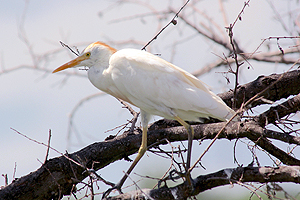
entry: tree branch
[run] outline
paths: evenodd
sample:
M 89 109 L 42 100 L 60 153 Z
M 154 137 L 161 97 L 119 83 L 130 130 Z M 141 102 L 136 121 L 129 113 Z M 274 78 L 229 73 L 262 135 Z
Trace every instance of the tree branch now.
M 259 183 L 278 182 L 289 182 L 300 183 L 300 166 L 281 166 L 279 167 L 248 167 L 230 168 L 224 169 L 214 173 L 199 176 L 193 180 L 195 185 L 193 194 L 186 193 L 188 185 L 184 183 L 178 185 L 174 187 L 163 187 L 156 189 L 146 189 L 142 191 L 133 191 L 113 197 L 108 198 L 106 199 L 113 200 L 121 199 L 123 200 L 140 199 L 163 200 L 185 199 L 192 196 L 199 194 L 201 192 L 217 187 L 232 184 L 238 182 L 244 182 L 242 183 L 251 182 Z
M 81 164 L 81 166 L 75 164 L 63 156 L 49 160 L 36 171 L 14 181 L 9 185 L 0 191 L 0 199 L 41 199 L 60 198 L 64 195 L 70 194 L 74 184 L 77 184 L 90 174 L 82 166 L 82 165 L 89 169 L 97 170 L 104 167 L 113 162 L 120 159 L 125 158 L 134 153 L 139 149 L 141 138 L 140 130 L 135 131 L 133 135 L 125 133 L 113 139 L 102 142 L 98 142 L 90 145 L 75 153 L 66 155 L 70 158 Z M 231 139 L 235 138 L 248 137 L 256 142 L 263 148 L 267 150 L 271 154 L 279 159 L 286 164 L 290 163 L 300 165 L 300 161 L 290 156 L 286 153 L 269 145 L 263 137 L 264 131 L 260 126 L 252 122 L 236 122 L 228 125 L 220 136 L 220 138 L 224 138 Z M 160 129 L 149 131 L 148 136 L 148 143 L 150 147 L 153 144 L 159 145 L 157 141 L 165 141 L 164 138 L 171 142 L 187 140 L 188 136 L 186 130 L 182 127 L 172 127 L 170 128 Z M 195 139 L 212 139 L 224 125 L 224 121 L 220 123 L 193 125 L 195 132 Z M 258 136 L 261 136 L 258 141 Z
M 272 101 L 276 101 L 280 99 L 289 97 L 291 95 L 296 95 L 300 93 L 300 70 L 295 70 L 284 73 L 281 80 L 263 94 L 265 99 Z M 268 76 L 260 76 L 255 80 L 251 82 L 244 85 L 239 86 L 237 90 L 237 107 L 239 107 L 245 102 L 255 95 L 263 90 L 268 87 L 279 78 L 282 74 L 273 74 Z M 233 91 L 229 91 L 219 95 L 228 106 L 232 108 Z M 251 107 L 254 107 L 258 105 L 265 104 L 264 100 L 257 100 L 251 104 Z
M 243 56 L 238 57 L 238 61 L 241 62 L 245 60 L 245 59 L 250 60 L 254 60 L 262 62 L 270 63 L 274 63 L 291 64 L 298 63 L 299 65 L 300 61 L 299 62 L 298 57 L 294 58 L 290 58 L 282 55 L 282 52 L 279 50 L 275 51 L 263 53 L 255 54 L 254 53 L 251 57 L 246 54 Z M 197 70 L 193 72 L 193 75 L 197 77 L 209 72 L 213 69 L 220 66 L 227 65 L 234 63 L 236 61 L 232 58 L 227 56 L 226 60 L 224 59 L 219 59 L 214 62 L 209 63 L 208 65 L 204 66 Z M 288 48 L 284 49 L 285 54 L 283 55 L 299 53 L 299 49 L 295 48 Z
M 139 150 L 141 138 L 141 130 L 137 129 L 131 135 L 126 132 L 110 140 L 94 143 L 74 153 L 51 159 L 44 164 L 37 170 L 25 176 L 15 180 L 9 185 L 0 190 L 0 199 L 49 199 L 53 198 L 58 199 L 65 195 L 69 195 L 73 189 L 74 185 L 80 182 L 89 175 L 89 170 L 91 169 L 96 171 L 104 167 L 117 160 L 128 157 Z M 285 164 L 291 164 L 300 166 L 300 161 L 281 150 L 268 141 L 267 137 L 295 144 L 299 144 L 300 137 L 292 136 L 265 129 L 258 123 L 253 120 L 246 120 L 248 121 L 231 123 L 224 129 L 219 138 L 226 138 L 230 140 L 237 138 L 248 138 L 277 158 Z M 148 141 L 149 146 L 153 145 L 166 144 L 166 140 L 170 142 L 187 140 L 188 136 L 186 130 L 175 122 L 171 120 L 160 120 L 149 126 Z M 299 69 L 291 72 L 286 73 L 283 78 L 268 91 L 265 98 L 272 100 L 276 100 L 287 96 L 294 93 L 299 93 Z M 271 76 L 261 77 L 254 81 L 238 88 L 238 99 L 245 99 L 250 98 L 249 93 L 255 94 L 271 84 L 279 75 L 269 75 Z M 200 124 L 192 125 L 195 131 L 195 135 L 194 139 L 213 139 L 225 123 Z M 289 102 L 287 105 L 290 111 L 297 111 L 298 107 L 298 103 L 294 103 Z M 286 109 L 280 110 L 278 106 L 278 116 L 283 116 L 287 114 Z M 227 102 L 233 92 L 228 92 L 222 95 Z M 290 100 L 299 100 L 298 95 Z M 271 118 L 272 114 L 263 113 L 267 116 Z M 71 159 L 81 164 L 69 161 Z M 255 104 L 264 103 L 256 101 Z M 284 85 L 289 85 L 289 87 L 284 87 Z
M 271 107 L 270 109 L 256 117 L 255 118 L 254 120 L 260 124 L 262 126 L 264 126 L 270 123 L 274 123 L 277 120 L 292 113 L 294 113 L 300 110 L 300 94 L 299 94 L 294 97 L 288 100 L 283 103 L 276 106 Z

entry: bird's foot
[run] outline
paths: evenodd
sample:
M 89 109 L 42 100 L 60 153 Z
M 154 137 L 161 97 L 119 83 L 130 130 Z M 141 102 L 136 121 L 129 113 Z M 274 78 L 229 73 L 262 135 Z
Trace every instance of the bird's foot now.
M 184 178 L 186 182 L 191 183 L 192 185 L 193 179 L 191 177 L 190 173 L 188 173 L 178 172 L 178 171 L 174 169 L 175 170 L 173 170 L 169 172 L 169 176 L 163 179 L 159 180 L 158 185 L 159 189 L 164 181 L 165 185 L 166 185 L 166 181 L 169 180 L 173 180 L 171 181 L 176 182 L 177 179 Z M 177 176 L 175 176 L 173 175 L 177 174 Z
M 189 172 L 184 172 L 186 173 L 180 172 L 178 171 L 174 169 L 175 170 L 173 170 L 169 172 L 169 176 L 170 180 L 173 180 L 171 181 L 176 182 L 176 180 L 181 178 L 185 178 L 186 182 L 187 181 L 191 180 L 191 176 Z M 178 176 L 173 176 L 176 174 Z
M 175 182 L 176 182 L 177 179 L 184 178 L 185 180 L 185 184 L 186 182 L 189 186 L 191 190 L 190 190 L 192 195 L 193 194 L 195 190 L 195 185 L 194 180 L 193 180 L 189 171 L 185 172 L 186 173 L 180 172 L 178 171 L 174 169 L 175 170 L 170 171 L 169 175 L 169 179 Z M 176 174 L 177 174 L 177 176 L 173 176 Z
M 123 193 L 121 189 L 121 187 L 122 185 L 118 183 L 119 184 L 116 184 L 104 192 L 102 198 L 103 199 L 107 198 L 110 193 L 114 190 L 117 190 L 120 194 L 124 194 Z
M 165 186 L 167 185 L 166 181 L 169 180 L 173 180 L 171 181 L 176 182 L 177 179 L 184 178 L 186 177 L 186 173 L 178 172 L 178 171 L 174 169 L 175 170 L 173 170 L 169 172 L 169 176 L 166 177 L 158 181 L 158 189 L 159 187 L 160 189 L 163 182 Z M 176 174 L 177 174 L 177 176 L 173 176 Z

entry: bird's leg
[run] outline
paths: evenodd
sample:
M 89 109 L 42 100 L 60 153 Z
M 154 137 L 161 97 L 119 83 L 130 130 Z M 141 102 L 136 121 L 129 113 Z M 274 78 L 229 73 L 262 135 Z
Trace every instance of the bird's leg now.
M 138 152 L 137 156 L 133 162 L 130 167 L 127 171 L 123 177 L 117 185 L 118 185 L 120 189 L 121 187 L 124 183 L 129 175 L 132 171 L 136 165 L 142 157 L 146 151 L 147 147 L 147 127 L 143 127 L 142 138 L 142 142 Z
M 142 133 L 142 142 L 138 152 L 137 156 L 127 171 L 119 182 L 113 187 L 109 189 L 103 194 L 102 199 L 107 197 L 110 193 L 112 191 L 115 189 L 116 189 L 121 193 L 122 193 L 121 188 L 124 183 L 129 175 L 132 171 L 139 161 L 143 156 L 147 149 L 147 133 L 148 127 L 147 127 L 149 119 L 147 118 L 149 118 L 148 114 L 141 111 L 142 121 L 143 128 Z
M 180 124 L 184 126 L 188 133 L 188 150 L 187 154 L 186 169 L 186 178 L 189 183 L 192 184 L 190 175 L 190 171 L 189 171 L 191 160 L 191 156 L 192 144 L 194 136 L 194 129 L 186 122 L 182 119 L 180 117 L 176 116 L 175 118 Z

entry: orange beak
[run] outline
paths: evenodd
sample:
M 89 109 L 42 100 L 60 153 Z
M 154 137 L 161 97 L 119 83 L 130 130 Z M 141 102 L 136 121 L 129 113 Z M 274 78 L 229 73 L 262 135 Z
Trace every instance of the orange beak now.
M 88 58 L 84 55 L 83 55 L 81 56 L 80 56 L 63 65 L 54 70 L 52 73 L 55 73 L 66 69 L 69 68 L 75 67 L 75 66 L 80 64 L 82 61 L 87 59 Z

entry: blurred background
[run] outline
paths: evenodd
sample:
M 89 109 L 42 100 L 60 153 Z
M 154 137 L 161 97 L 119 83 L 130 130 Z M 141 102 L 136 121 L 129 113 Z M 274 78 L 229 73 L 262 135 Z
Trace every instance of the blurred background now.
M 44 160 L 47 148 L 23 137 L 17 131 L 37 141 L 47 144 L 49 131 L 51 131 L 51 146 L 63 153 L 77 151 L 94 142 L 102 141 L 111 134 L 116 134 L 120 129 L 114 129 L 132 118 L 129 112 L 113 97 L 106 95 L 98 95 L 99 91 L 90 83 L 84 70 L 72 69 L 62 73 L 50 74 L 55 69 L 76 56 L 59 44 L 60 40 L 72 47 L 76 46 L 80 52 L 89 44 L 96 41 L 102 41 L 118 49 L 130 47 L 140 49 L 164 26 L 174 17 L 172 10 L 178 11 L 185 1 L 149 1 L 135 0 L 121 1 L 89 0 L 85 1 L 73 0 L 31 1 L 15 0 L 0 2 L 1 31 L 0 46 L 0 174 L 7 174 L 9 183 L 15 178 L 23 176 L 39 168 Z M 197 27 L 193 27 L 181 18 L 177 18 L 177 25 L 170 25 L 146 50 L 156 54 L 191 73 L 198 72 L 228 54 L 227 50 L 210 39 L 197 32 L 197 28 L 228 42 L 229 38 L 225 27 L 234 22 L 244 5 L 244 1 L 191 1 L 186 9 L 181 12 L 182 16 Z M 251 1 L 233 29 L 235 39 L 241 48 L 249 54 L 260 48 L 256 53 L 278 51 L 278 46 L 289 48 L 294 44 L 292 39 L 280 40 L 267 40 L 260 46 L 263 40 L 272 36 L 292 36 L 299 35 L 299 15 L 300 7 L 298 1 L 289 0 L 283 1 L 261 0 L 263 1 Z M 215 143 L 202 161 L 206 169 L 199 168 L 194 171 L 194 175 L 205 174 L 229 167 L 237 167 L 233 159 L 234 141 L 220 140 Z M 137 175 L 132 175 L 134 180 L 140 180 L 140 188 L 153 187 L 154 182 L 138 175 L 145 175 L 160 178 L 170 166 L 170 160 L 165 159 L 148 152 L 134 170 Z M 240 85 L 249 82 L 261 75 L 286 72 L 292 64 L 271 63 L 251 61 L 241 66 Z M 234 87 L 234 75 L 219 73 L 228 71 L 227 66 L 219 66 L 197 77 L 208 84 L 214 93 L 224 92 Z M 204 199 L 236 199 L 249 198 L 250 191 L 236 185 L 232 186 L 228 185 L 202 193 L 199 198 Z M 97 172 L 104 178 L 112 182 L 118 182 L 131 163 L 122 159 Z M 236 156 L 240 164 L 247 165 L 252 161 L 251 153 L 247 147 L 248 140 L 243 140 L 236 145 Z M 210 141 L 199 142 L 195 141 L 193 148 L 193 161 L 205 149 Z M 256 152 L 260 157 L 261 165 L 273 165 L 270 160 L 263 152 Z M 282 184 L 294 196 L 297 192 L 294 185 Z M 61 155 L 50 150 L 49 159 Z M 5 185 L 5 179 L 0 177 L 0 186 Z M 254 109 L 254 115 L 266 108 Z M 102 192 L 108 188 L 104 185 L 99 185 Z M 124 185 L 133 184 L 129 179 Z M 158 120 L 159 116 L 152 119 Z

